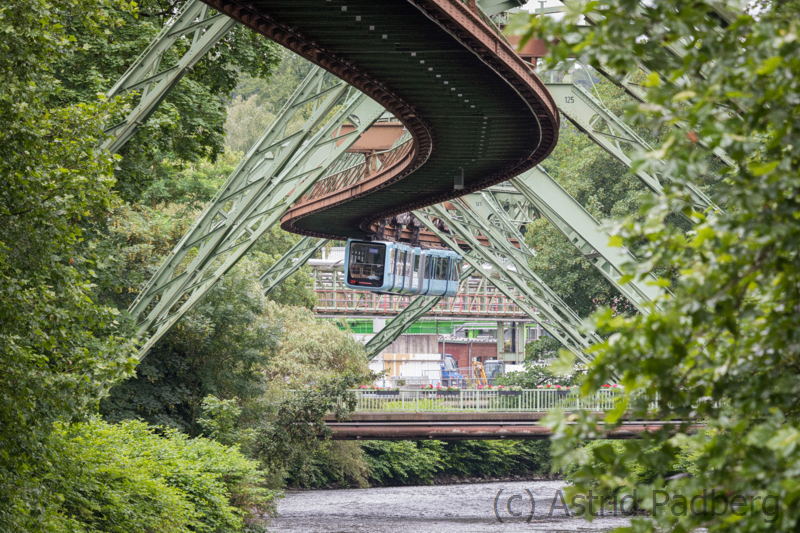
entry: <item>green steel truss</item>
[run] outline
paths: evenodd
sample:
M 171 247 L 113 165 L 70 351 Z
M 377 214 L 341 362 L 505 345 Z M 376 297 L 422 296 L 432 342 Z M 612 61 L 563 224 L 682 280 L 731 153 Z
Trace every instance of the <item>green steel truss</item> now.
M 572 83 L 562 84 L 547 84 L 548 89 L 555 100 L 559 109 L 578 129 L 586 134 L 595 143 L 627 167 L 632 170 L 632 158 L 628 156 L 624 148 L 626 146 L 640 152 L 649 152 L 653 149 L 606 107 L 583 88 Z M 689 187 L 695 209 L 703 211 L 715 205 L 697 186 L 689 184 Z M 663 188 L 658 176 L 636 169 L 635 174 L 646 186 L 659 195 L 664 195 Z
M 383 329 L 367 342 L 365 346 L 368 359 L 372 359 L 376 356 L 412 325 L 421 318 L 441 301 L 442 296 L 417 296 L 414 301 L 407 306 L 404 310 L 387 322 Z M 460 284 L 464 284 L 476 269 L 470 266 L 462 271 L 460 278 Z
M 617 75 L 616 71 L 607 65 L 603 64 L 597 70 L 610 81 L 624 90 L 630 96 L 640 102 L 646 102 L 646 89 L 641 85 L 633 81 L 641 74 L 646 76 L 651 72 L 638 61 L 639 65 L 639 70 L 634 70 L 622 76 Z M 722 148 L 717 147 L 712 151 L 718 159 L 724 164 L 729 167 L 734 167 L 735 163 Z M 699 139 L 699 143 L 706 148 L 707 146 L 703 139 Z M 686 129 L 684 124 L 678 124 L 679 128 Z M 724 112 L 720 111 L 720 119 L 723 113 Z
M 590 263 L 642 313 L 649 313 L 645 304 L 656 300 L 662 293 L 662 289 L 655 284 L 655 277 L 650 278 L 651 283 L 634 279 L 621 284 L 623 264 L 636 262 L 636 258 L 625 248 L 608 246 L 610 234 L 602 228 L 601 224 L 558 184 L 540 165 L 510 180 L 516 189 L 546 219 L 567 238 Z
M 178 14 L 172 22 L 168 23 L 116 84 L 106 93 L 109 98 L 135 91 L 139 96 L 133 108 L 124 120 L 106 130 L 109 136 L 101 147 L 115 153 L 130 139 L 187 72 L 221 39 L 237 24 L 234 20 L 222 14 L 209 16 L 210 8 L 197 0 L 190 0 Z M 162 69 L 162 60 L 168 50 L 182 38 L 191 38 L 192 44 L 175 65 Z
M 328 239 L 322 239 L 310 237 L 304 237 L 299 241 L 263 274 L 259 279 L 264 289 L 265 294 L 268 294 L 289 277 L 296 272 L 324 246 L 328 243 Z
M 505 295 L 582 361 L 588 363 L 590 358 L 584 351 L 600 339 L 594 334 L 580 333 L 581 319 L 543 282 L 528 268 L 526 256 L 532 253 L 522 241 L 520 245 L 522 250 L 516 249 L 509 241 L 507 231 L 496 229 L 482 217 L 471 210 L 469 206 L 476 206 L 478 199 L 471 195 L 455 201 L 456 213 L 451 213 L 441 204 L 415 211 L 416 215 L 428 229 L 434 233 L 447 245 L 461 254 L 469 265 L 481 273 Z M 433 217 L 445 220 L 454 233 L 443 233 L 433 223 Z M 461 250 L 456 239 L 462 239 L 469 248 Z M 490 245 L 484 246 L 477 237 L 482 236 L 488 239 Z
M 220 190 L 141 292 L 129 310 L 137 319 L 139 336 L 150 336 L 140 351 L 140 358 L 241 258 L 260 237 L 278 222 L 282 216 L 355 142 L 384 112 L 383 107 L 342 82 L 323 90 L 323 69 L 315 68 L 304 81 L 264 133 L 239 164 Z M 314 109 L 311 115 L 296 132 L 288 125 L 311 105 Z M 357 124 L 357 128 L 349 134 L 338 135 L 342 125 L 347 121 Z

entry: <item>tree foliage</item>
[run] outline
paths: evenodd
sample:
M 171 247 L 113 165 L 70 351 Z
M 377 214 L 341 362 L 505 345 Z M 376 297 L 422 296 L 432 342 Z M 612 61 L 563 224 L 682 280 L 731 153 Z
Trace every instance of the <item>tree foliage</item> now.
M 201 405 L 209 394 L 224 399 L 238 399 L 246 403 L 262 395 L 265 387 L 263 372 L 269 365 L 284 326 L 267 313 L 270 302 L 263 294 L 258 277 L 263 268 L 259 262 L 245 259 L 212 289 L 138 365 L 136 378 L 117 385 L 108 399 L 103 402 L 102 411 L 108 420 L 115 421 L 132 418 L 145 420 L 153 424 L 174 427 L 193 435 L 202 432 L 197 420 L 202 414 Z
M 259 34 L 241 25 L 235 25 L 191 70 L 170 93 L 136 135 L 121 150 L 122 159 L 116 172 L 117 189 L 126 200 L 134 203 L 157 176 L 153 168 L 165 158 L 194 163 L 206 159 L 214 162 L 224 151 L 226 116 L 225 100 L 238 84 L 240 74 L 244 72 L 256 78 L 268 78 L 281 57 L 278 46 Z M 167 1 L 144 0 L 130 5 L 120 2 L 110 2 L 100 5 L 105 18 L 98 22 L 70 16 L 62 18 L 62 23 L 75 41 L 66 53 L 58 54 L 53 60 L 53 71 L 60 83 L 59 101 L 63 104 L 94 101 L 97 95 L 108 91 L 166 24 L 186 4 L 185 0 Z M 173 66 L 192 44 L 191 35 L 177 40 L 162 57 L 161 70 Z
M 80 448 L 103 431 L 74 425 L 93 412 L 112 386 L 134 372 L 134 329 L 123 312 L 157 261 L 151 254 L 168 251 L 190 222 L 194 212 L 209 196 L 215 177 L 203 160 L 221 154 L 226 93 L 234 88 L 241 70 L 264 77 L 275 64 L 274 46 L 239 26 L 187 76 L 135 140 L 127 145 L 122 160 L 96 148 L 104 139 L 102 129 L 127 109 L 126 97 L 109 102 L 97 94 L 106 91 L 180 5 L 176 4 L 136 4 L 118 0 L 37 0 L 0 6 L 3 39 L 0 43 L 0 362 L 0 522 L 2 531 L 121 530 L 122 526 L 105 523 L 93 513 L 116 498 L 147 502 L 158 493 L 176 516 L 158 515 L 165 507 L 126 509 L 141 518 L 142 530 L 181 530 L 178 524 L 188 508 L 139 470 L 123 480 L 117 457 L 104 462 L 106 450 Z M 124 203 L 120 198 L 133 200 L 147 188 L 149 205 L 168 206 L 164 212 Z M 153 184 L 153 178 L 188 171 L 190 175 Z M 215 530 L 234 529 L 235 517 L 212 526 Z M 185 527 L 203 530 L 203 519 L 190 518 Z M 87 457 L 78 470 L 70 470 L 84 450 Z M 241 369 L 232 364 L 220 382 Z M 201 466 L 186 448 L 188 465 Z M 177 200 L 183 215 L 171 218 Z M 172 51 L 164 60 L 167 66 L 178 57 Z M 75 504 L 68 519 L 63 506 Z M 115 510 L 103 509 L 105 516 L 114 516 Z M 101 446 L 112 446 L 109 436 Z M 160 162 L 167 155 L 172 163 Z
M 369 442 L 362 445 L 370 468 L 369 477 L 372 482 L 384 485 L 431 484 L 437 475 L 453 476 L 463 478 L 502 476 L 527 474 L 546 475 L 550 470 L 551 460 L 548 441 L 501 441 L 482 440 L 452 442 L 430 441 Z
M 262 487 L 264 480 L 256 462 L 248 460 L 236 449 L 202 438 L 192 439 L 174 430 L 166 430 L 163 436 L 157 435 L 152 428 L 141 422 L 128 421 L 120 424 L 107 424 L 98 420 L 69 427 L 62 426 L 52 435 L 50 445 L 57 451 L 60 468 L 43 482 L 43 488 L 52 492 L 59 503 L 47 513 L 48 528 L 54 531 L 119 533 L 138 532 L 206 532 L 210 533 L 239 532 L 247 523 L 256 528 L 260 519 L 257 514 L 274 512 L 275 493 Z
M 596 315 L 593 323 L 608 339 L 597 348 L 581 393 L 593 394 L 618 371 L 626 391 L 618 409 L 607 414 L 604 421 L 613 428 L 626 408 L 635 416 L 652 416 L 662 420 L 680 418 L 672 432 L 667 427 L 612 453 L 589 456 L 574 446 L 597 430 L 595 417 L 584 414 L 572 427 L 554 419 L 557 466 L 575 461 L 582 465 L 575 477 L 580 491 L 590 479 L 607 488 L 632 483 L 626 463 L 671 465 L 687 446 L 697 459 L 695 476 L 668 482 L 668 490 L 694 495 L 713 488 L 731 495 L 772 496 L 779 502 L 777 519 L 758 503 L 743 516 L 712 514 L 711 509 L 679 516 L 670 513 L 634 521 L 634 531 L 688 531 L 703 526 L 712 531 L 795 531 L 798 526 L 798 417 L 800 338 L 796 325 L 800 302 L 800 211 L 799 199 L 800 131 L 800 46 L 797 2 L 757 3 L 748 14 L 740 6 L 700 1 L 690 3 L 671 1 L 642 4 L 635 0 L 573 3 L 564 22 L 537 21 L 530 30 L 559 42 L 552 47 L 552 61 L 574 57 L 599 67 L 603 63 L 621 76 L 637 68 L 634 58 L 646 66 L 647 103 L 629 108 L 626 117 L 633 124 L 666 132 L 655 150 L 638 158 L 635 167 L 669 176 L 666 197 L 643 196 L 638 218 L 630 217 L 616 229 L 628 246 L 644 242 L 637 252 L 642 261 L 630 273 L 643 279 L 649 271 L 675 271 L 678 276 L 672 293 L 651 306 L 648 314 L 624 317 L 607 310 Z M 685 184 L 712 171 L 711 149 L 724 149 L 736 165 L 722 172 L 714 196 L 721 209 L 700 213 L 693 211 Z M 689 233 L 663 222 L 675 210 L 696 221 Z M 577 24 L 582 11 L 597 11 L 599 23 L 588 28 Z M 725 24 L 714 12 L 721 7 L 732 10 L 732 24 Z M 689 421 L 705 421 L 709 431 L 689 433 Z M 657 400 L 657 411 L 648 414 L 647 404 Z M 654 487 L 665 487 L 662 477 L 655 478 Z
M 92 297 L 97 256 L 92 249 L 81 247 L 83 220 L 104 213 L 112 202 L 114 158 L 96 149 L 105 122 L 116 103 L 97 100 L 69 105 L 58 105 L 60 87 L 52 67 L 53 58 L 72 51 L 76 44 L 65 29 L 67 13 L 93 33 L 110 21 L 104 12 L 112 2 L 69 0 L 54 2 L 44 0 L 0 6 L 0 24 L 4 33 L 0 48 L 0 362 L 0 510 L 0 523 L 22 530 L 35 527 L 41 517 L 40 510 L 50 502 L 50 495 L 38 488 L 46 469 L 33 466 L 51 465 L 52 451 L 44 444 L 56 420 L 76 420 L 92 409 L 111 384 L 132 372 L 134 347 L 115 308 L 96 303 Z M 113 2 L 120 9 L 129 8 L 124 2 Z

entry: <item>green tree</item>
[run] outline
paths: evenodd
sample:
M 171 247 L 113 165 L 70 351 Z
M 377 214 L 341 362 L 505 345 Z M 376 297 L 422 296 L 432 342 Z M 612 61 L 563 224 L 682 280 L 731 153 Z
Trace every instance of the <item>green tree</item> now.
M 235 96 L 227 109 L 227 116 L 226 129 L 227 133 L 226 142 L 226 148 L 232 152 L 241 153 L 246 153 L 265 130 L 265 129 L 276 116 L 263 106 L 258 106 L 258 97 L 254 95 L 245 100 L 240 96 Z
M 237 85 L 241 72 L 257 78 L 268 78 L 281 58 L 278 45 L 242 25 L 237 25 L 210 50 L 176 86 L 134 137 L 121 150 L 122 159 L 116 172 L 118 190 L 126 201 L 135 202 L 157 176 L 157 164 L 166 158 L 187 162 L 198 162 L 204 159 L 215 161 L 224 151 L 226 115 L 225 101 Z M 97 94 L 105 93 L 125 72 L 163 27 L 186 4 L 185 0 L 166 1 L 144 0 L 126 8 L 126 3 L 109 3 L 101 7 L 107 18 L 98 22 L 75 17 L 64 17 L 62 23 L 76 40 L 66 53 L 59 53 L 53 60 L 53 70 L 63 88 L 57 96 L 62 105 L 94 101 Z M 191 35 L 177 40 L 162 59 L 162 69 L 172 66 L 191 45 Z
M 208 395 L 224 399 L 236 399 L 245 403 L 262 396 L 265 386 L 263 372 L 275 352 L 284 324 L 273 319 L 267 311 L 270 302 L 263 294 L 257 278 L 263 267 L 256 261 L 244 259 L 202 299 L 148 355 L 136 368 L 137 377 L 115 386 L 109 398 L 102 402 L 102 411 L 106 419 L 113 421 L 134 418 L 143 419 L 153 424 L 174 427 L 193 435 L 203 432 L 197 420 L 203 415 L 202 404 Z
M 114 158 L 96 149 L 103 136 L 103 126 L 115 107 L 94 97 L 91 102 L 68 105 L 60 104 L 60 87 L 54 72 L 53 59 L 74 52 L 76 43 L 65 29 L 69 19 L 95 33 L 115 22 L 105 14 L 108 9 L 128 9 L 127 3 L 76 0 L 52 1 L 41 0 L 0 7 L 0 26 L 4 31 L 0 50 L 0 363 L 0 502 L 0 521 L 8 531 L 33 531 L 41 525 L 42 514 L 52 503 L 51 495 L 40 489 L 41 477 L 54 467 L 52 450 L 46 444 L 54 422 L 77 420 L 95 406 L 111 385 L 132 372 L 134 348 L 124 322 L 115 308 L 99 304 L 93 299 L 93 284 L 98 258 L 93 249 L 82 246 L 84 220 L 104 214 L 114 200 Z
M 234 99 L 240 98 L 244 101 L 249 101 L 252 97 L 256 97 L 255 104 L 271 113 L 277 113 L 288 100 L 299 84 L 303 81 L 313 68 L 313 64 L 301 57 L 281 47 L 278 52 L 280 59 L 280 66 L 271 75 L 268 79 L 261 77 L 256 77 L 249 73 L 245 73 L 240 79 L 238 85 L 233 93 Z
M 722 3 L 669 1 L 641 4 L 637 0 L 573 3 L 564 22 L 538 20 L 529 31 L 559 41 L 551 47 L 553 62 L 574 57 L 599 67 L 601 61 L 621 75 L 637 68 L 635 58 L 646 67 L 647 104 L 630 107 L 626 116 L 631 123 L 666 132 L 660 144 L 636 162 L 637 168 L 665 171 L 669 178 L 666 197 L 643 197 L 638 219 L 629 218 L 617 231 L 627 245 L 644 242 L 637 252 L 643 261 L 631 273 L 642 278 L 653 270 L 674 271 L 678 275 L 672 294 L 664 297 L 645 314 L 625 318 L 607 310 L 594 316 L 595 327 L 608 338 L 597 348 L 581 392 L 592 395 L 618 371 L 626 392 L 618 408 L 603 417 L 608 427 L 618 425 L 626 408 L 632 416 L 676 419 L 673 426 L 625 443 L 613 453 L 587 454 L 575 445 L 595 431 L 597 419 L 584 413 L 569 427 L 561 417 L 550 420 L 560 436 L 554 441 L 556 466 L 577 462 L 576 490 L 585 490 L 589 481 L 610 489 L 623 482 L 630 489 L 634 482 L 630 465 L 672 465 L 686 447 L 696 460 L 695 475 L 667 482 L 657 476 L 652 485 L 694 496 L 710 489 L 724 490 L 727 495 L 770 496 L 769 506 L 756 502 L 744 516 L 714 515 L 710 508 L 686 515 L 667 513 L 633 522 L 635 531 L 690 531 L 703 526 L 711 531 L 796 531 L 800 516 L 797 511 L 800 421 L 798 417 L 800 338 L 796 322 L 800 303 L 800 225 L 798 195 L 800 188 L 800 108 L 796 103 L 800 90 L 800 23 L 797 2 L 760 3 L 752 14 Z M 723 172 L 714 197 L 724 210 L 693 212 L 685 183 L 712 170 L 711 149 L 723 148 L 736 164 Z M 697 222 L 689 233 L 663 222 L 676 209 Z M 595 27 L 578 26 L 579 14 L 590 9 L 599 13 Z M 709 431 L 690 433 L 690 421 L 704 421 Z M 731 8 L 729 24 L 717 14 Z M 648 403 L 657 401 L 656 412 L 648 412 Z

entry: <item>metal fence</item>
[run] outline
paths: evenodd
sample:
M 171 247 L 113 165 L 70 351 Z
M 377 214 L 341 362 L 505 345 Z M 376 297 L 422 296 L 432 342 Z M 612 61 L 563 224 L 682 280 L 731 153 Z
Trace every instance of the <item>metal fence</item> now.
M 616 390 L 601 390 L 592 398 L 578 398 L 577 394 L 553 389 L 528 389 L 520 391 L 504 391 L 497 389 L 474 389 L 449 392 L 432 390 L 377 391 L 370 389 L 359 389 L 354 391 L 357 401 L 355 412 L 545 412 L 556 409 L 602 411 L 609 410 L 615 407 L 615 399 L 622 395 Z

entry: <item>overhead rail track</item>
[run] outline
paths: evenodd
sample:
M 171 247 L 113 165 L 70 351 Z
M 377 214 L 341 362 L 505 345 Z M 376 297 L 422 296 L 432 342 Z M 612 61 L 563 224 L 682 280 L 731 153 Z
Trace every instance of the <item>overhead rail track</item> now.
M 622 286 L 620 265 L 633 257 L 610 249 L 598 224 L 536 164 L 554 148 L 558 128 L 558 108 L 621 161 L 627 157 L 619 142 L 644 150 L 647 146 L 588 93 L 572 86 L 552 88 L 559 93 L 556 101 L 497 31 L 485 14 L 509 2 L 483 0 L 486 13 L 461 0 L 395 0 L 381 3 L 340 0 L 263 1 L 244 6 L 234 1 L 208 0 L 210 4 L 328 70 L 372 96 L 377 102 L 341 84 L 323 90 L 320 71 L 315 70 L 248 155 L 131 307 L 131 312 L 139 319 L 140 335 L 151 334 L 142 355 L 226 273 L 262 234 L 281 219 L 283 227 L 301 234 L 339 238 L 371 236 L 379 219 L 475 191 L 511 178 L 522 197 L 507 213 L 487 197 L 488 209 L 465 199 L 457 202 L 456 234 L 445 234 L 442 242 L 471 251 L 475 269 L 490 265 L 497 285 L 524 286 L 518 303 L 535 319 L 536 309 L 547 309 L 541 321 L 583 361 L 585 347 L 598 339 L 578 332 L 579 320 L 527 266 L 530 255 L 514 225 L 518 220 L 531 221 L 531 206 L 550 221 L 637 307 L 658 296 L 658 290 L 635 281 Z M 186 71 L 232 27 L 231 20 L 191 1 L 109 94 L 141 90 L 141 101 L 125 122 L 111 128 L 110 149 L 119 149 Z M 391 148 L 365 165 L 362 155 L 345 153 L 383 112 L 385 107 L 395 114 L 408 130 Z M 325 244 L 324 240 L 305 238 L 260 278 L 269 293 Z M 193 45 L 176 67 L 161 69 L 159 59 L 176 38 L 192 34 Z M 300 131 L 288 132 L 286 126 L 299 108 L 313 102 L 316 110 Z M 589 106 L 587 112 L 564 107 L 567 97 Z M 639 176 L 654 190 L 661 192 L 657 177 Z M 452 215 L 443 205 L 427 209 L 445 218 Z M 700 192 L 695 194 L 696 207 L 712 205 Z M 550 193 L 538 194 L 543 185 Z
M 355 186 L 297 204 L 282 220 L 282 228 L 302 234 L 327 238 L 368 237 L 370 224 L 382 218 L 439 202 L 507 180 L 543 160 L 557 143 L 558 111 L 546 88 L 476 6 L 457 0 L 397 0 L 378 2 L 371 0 L 297 0 L 290 2 L 273 0 L 244 3 L 230 0 L 207 0 L 214 7 L 326 69 L 383 105 L 405 125 L 413 140 L 413 146 L 395 171 L 377 174 Z M 455 183 L 463 174 L 463 188 L 456 188 Z

